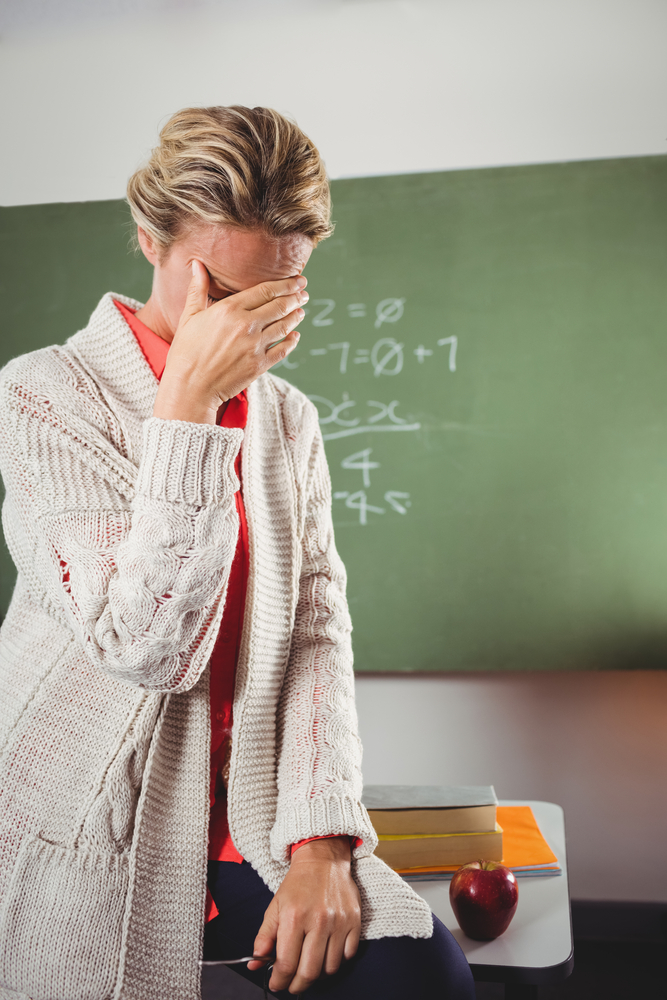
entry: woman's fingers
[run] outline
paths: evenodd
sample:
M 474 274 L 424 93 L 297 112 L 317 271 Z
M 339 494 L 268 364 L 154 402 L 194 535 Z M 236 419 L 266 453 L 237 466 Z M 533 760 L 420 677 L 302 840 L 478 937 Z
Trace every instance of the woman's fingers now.
M 304 312 L 301 308 L 295 310 L 287 316 L 265 328 L 262 334 L 262 339 L 265 345 L 264 350 L 270 350 L 272 345 L 276 344 L 291 333 L 299 324 L 303 320 Z
M 289 987 L 290 993 L 299 994 L 306 991 L 310 985 L 322 976 L 329 939 L 320 930 L 307 935 L 302 947 L 298 970 Z
M 307 285 L 307 279 L 301 275 L 291 277 L 274 281 L 266 281 L 235 294 L 238 303 L 245 309 L 251 311 L 256 310 L 286 295 L 295 295 Z
M 302 959 L 302 949 L 304 945 L 304 931 L 297 921 L 290 921 L 288 927 L 285 922 L 280 926 L 277 938 L 276 957 L 268 987 L 274 991 L 290 988 L 290 992 L 300 992 L 291 988 Z
M 272 901 L 265 913 L 264 919 L 255 939 L 253 946 L 253 956 L 270 956 L 275 954 L 278 928 L 278 916 L 276 906 Z M 248 963 L 248 967 L 252 972 L 262 967 L 267 963 L 259 958 Z
M 360 936 L 360 923 L 358 920 L 353 929 L 347 934 L 344 945 L 343 952 L 344 959 L 348 961 L 356 955 L 359 946 Z
M 338 970 L 344 958 L 344 951 L 346 939 L 345 930 L 338 933 L 332 934 L 327 943 L 326 951 L 323 964 L 323 973 L 328 976 L 335 974 Z
M 284 943 L 278 937 L 278 954 L 269 985 L 271 990 L 289 989 L 289 993 L 296 994 L 304 992 L 321 976 L 327 947 L 327 935 L 321 931 L 312 931 L 305 936 L 295 927 L 293 931 L 287 935 Z
M 293 330 L 279 343 L 269 349 L 266 353 L 266 358 L 268 362 L 268 368 L 272 367 L 286 358 L 296 347 L 300 338 L 300 334 L 297 330 Z
M 252 311 L 251 315 L 253 323 L 263 329 L 268 329 L 272 324 L 284 320 L 308 301 L 308 293 L 304 291 L 280 296 Z

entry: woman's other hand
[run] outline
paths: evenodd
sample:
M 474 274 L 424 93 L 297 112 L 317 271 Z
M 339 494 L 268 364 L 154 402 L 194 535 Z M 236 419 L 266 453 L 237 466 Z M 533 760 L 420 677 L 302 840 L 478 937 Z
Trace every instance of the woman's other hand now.
M 296 347 L 299 337 L 296 327 L 305 314 L 301 306 L 309 299 L 305 289 L 306 279 L 300 275 L 273 281 L 266 281 L 211 303 L 209 296 L 210 275 L 200 261 L 192 260 L 192 276 L 184 308 L 169 353 L 154 405 L 153 416 L 215 425 L 220 406 L 285 357 Z
M 335 973 L 343 960 L 354 957 L 359 944 L 361 925 L 361 910 L 359 892 L 351 874 L 351 851 L 348 837 L 336 837 L 308 842 L 294 852 L 289 871 L 265 914 L 264 920 L 255 940 L 253 954 L 259 956 L 276 954 L 276 958 L 269 985 L 272 992 L 287 989 L 294 994 L 302 993 L 319 977 Z M 261 968 L 265 963 L 258 960 L 248 963 L 249 970 Z

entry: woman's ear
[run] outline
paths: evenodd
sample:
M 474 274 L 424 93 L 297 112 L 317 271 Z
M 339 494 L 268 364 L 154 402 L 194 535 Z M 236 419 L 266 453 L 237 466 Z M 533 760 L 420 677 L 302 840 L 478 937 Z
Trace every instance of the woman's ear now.
M 158 255 L 155 249 L 153 241 L 150 235 L 142 227 L 138 226 L 137 229 L 137 238 L 142 251 L 147 260 L 154 266 L 158 263 Z

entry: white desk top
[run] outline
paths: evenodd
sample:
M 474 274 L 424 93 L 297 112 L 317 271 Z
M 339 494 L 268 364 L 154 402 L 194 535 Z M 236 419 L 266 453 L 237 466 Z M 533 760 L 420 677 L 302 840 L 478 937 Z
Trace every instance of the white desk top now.
M 535 801 L 502 800 L 500 805 L 529 805 L 532 809 L 542 833 L 556 855 L 563 872 L 561 876 L 539 877 L 522 877 L 518 879 L 519 899 L 517 910 L 508 930 L 496 940 L 487 942 L 475 941 L 465 936 L 459 927 L 449 902 L 449 882 L 417 882 L 411 883 L 416 892 L 428 902 L 432 910 L 452 933 L 461 946 L 472 967 L 490 966 L 516 969 L 535 970 L 537 981 L 546 981 L 543 977 L 547 970 L 567 963 L 571 956 L 573 947 L 570 914 L 565 845 L 564 817 L 562 807 L 552 803 Z M 554 979 L 564 977 L 554 970 Z M 475 970 L 483 974 L 475 978 L 484 978 L 483 969 Z M 541 977 L 538 970 L 544 970 Z

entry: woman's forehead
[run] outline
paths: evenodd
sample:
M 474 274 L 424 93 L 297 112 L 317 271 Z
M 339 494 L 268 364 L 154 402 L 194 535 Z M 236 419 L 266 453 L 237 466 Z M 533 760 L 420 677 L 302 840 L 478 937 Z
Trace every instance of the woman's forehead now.
M 186 263 L 195 258 L 201 260 L 215 281 L 234 292 L 266 280 L 275 280 L 291 276 L 303 270 L 313 249 L 312 240 L 297 233 L 278 238 L 272 237 L 259 230 L 248 230 L 225 226 L 205 226 L 193 231 L 177 242 L 179 255 Z

